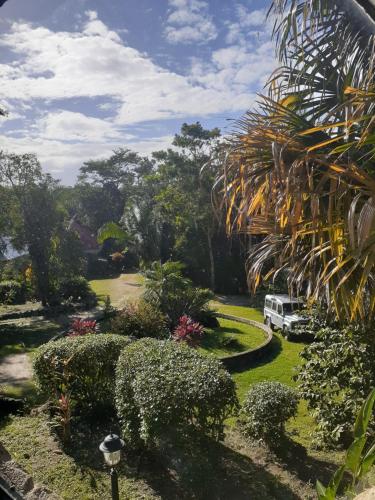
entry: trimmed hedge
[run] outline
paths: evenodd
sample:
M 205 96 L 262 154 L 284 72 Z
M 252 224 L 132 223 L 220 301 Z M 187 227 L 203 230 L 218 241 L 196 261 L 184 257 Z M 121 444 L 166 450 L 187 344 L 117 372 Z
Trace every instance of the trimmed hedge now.
M 113 407 L 114 403 L 115 368 L 121 350 L 131 342 L 127 337 L 109 334 L 93 334 L 85 336 L 63 338 L 56 341 L 51 341 L 38 348 L 33 361 L 33 367 L 37 388 L 50 399 L 55 401 L 61 393 L 69 393 L 78 410 L 85 413 L 100 408 Z
M 0 304 L 20 304 L 25 302 L 25 288 L 22 284 L 17 281 L 13 280 L 9 280 L 5 281 L 0 281 Z
M 193 442 L 198 436 L 207 435 L 215 439 L 222 439 L 224 431 L 224 422 L 237 408 L 238 403 L 235 390 L 235 385 L 229 374 L 217 359 L 203 355 L 189 347 L 169 341 L 159 341 L 152 339 L 143 339 L 125 348 L 120 356 L 116 373 L 116 404 L 119 418 L 122 424 L 123 434 L 130 444 L 153 443 L 170 438 Z

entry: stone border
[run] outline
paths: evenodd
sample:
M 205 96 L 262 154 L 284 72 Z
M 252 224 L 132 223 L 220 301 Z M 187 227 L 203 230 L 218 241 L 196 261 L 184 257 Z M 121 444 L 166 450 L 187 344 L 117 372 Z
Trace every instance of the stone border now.
M 269 353 L 272 347 L 271 344 L 273 337 L 271 329 L 267 326 L 256 321 L 221 313 L 215 315 L 219 318 L 227 319 L 257 327 L 264 332 L 266 340 L 259 346 L 253 349 L 228 356 L 218 358 L 229 371 L 239 371 L 250 367 L 253 362 L 262 358 Z

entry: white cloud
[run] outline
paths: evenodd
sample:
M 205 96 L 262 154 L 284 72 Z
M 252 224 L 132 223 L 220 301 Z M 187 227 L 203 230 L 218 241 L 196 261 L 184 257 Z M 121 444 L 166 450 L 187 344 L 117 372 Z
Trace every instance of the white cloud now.
M 118 35 L 98 19 L 96 12 L 88 11 L 81 30 L 73 32 L 53 31 L 44 27 L 38 27 L 25 23 L 14 23 L 9 32 L 0 37 L 0 43 L 13 53 L 13 60 L 0 66 L 2 77 L 0 89 L 0 102 L 9 103 L 13 119 L 25 117 L 18 129 L 0 134 L 0 147 L 20 153 L 29 151 L 37 153 L 43 165 L 65 181 L 72 180 L 80 165 L 89 158 L 108 156 L 115 147 L 126 146 L 145 154 L 170 146 L 171 137 L 166 136 L 144 139 L 133 136 L 136 124 L 165 119 L 197 120 L 210 115 L 232 116 L 244 112 L 254 101 L 253 84 L 259 86 L 274 67 L 273 49 L 270 43 L 254 42 L 243 45 L 238 43 L 213 52 L 209 61 L 193 60 L 189 74 L 181 75 L 155 64 L 148 56 L 125 44 Z M 174 25 L 181 28 L 194 21 L 197 9 L 207 15 L 206 2 L 195 0 L 170 0 Z M 99 98 L 98 108 L 106 111 L 106 119 L 85 115 L 78 104 L 76 112 L 64 108 L 64 99 Z M 53 111 L 46 114 L 46 102 Z M 10 129 L 4 119 L 4 129 Z M 92 115 L 96 114 L 93 100 Z
M 132 139 L 134 135 L 124 134 L 113 125 L 110 121 L 88 116 L 78 112 L 74 112 L 63 110 L 59 110 L 47 114 L 37 122 L 38 136 L 51 140 L 84 142 L 103 141 L 110 141 L 122 139 Z
M 64 184 L 72 184 L 75 180 L 78 170 L 83 163 L 89 159 L 96 160 L 110 156 L 113 150 L 119 147 L 126 147 L 147 156 L 154 151 L 169 148 L 174 136 L 164 136 L 146 139 L 119 141 L 117 143 L 99 142 L 78 142 L 72 144 L 58 140 L 54 140 L 41 137 L 31 137 L 27 136 L 18 138 L 0 135 L 0 148 L 6 151 L 15 152 L 19 154 L 34 152 L 38 157 L 43 167 L 55 177 L 62 180 Z
M 166 39 L 171 43 L 207 43 L 217 38 L 218 33 L 215 25 L 211 17 L 208 12 L 208 2 L 199 0 L 168 0 L 172 10 L 168 17 L 165 32 Z
M 266 8 L 254 10 L 248 8 L 242 4 L 236 4 L 235 11 L 236 21 L 226 23 L 228 27 L 228 31 L 226 39 L 229 44 L 237 43 L 240 44 L 247 44 L 249 35 L 256 35 L 260 38 L 264 39 L 265 38 L 270 39 L 272 28 L 272 19 L 267 18 L 267 10 Z
M 129 124 L 153 120 L 186 117 L 206 116 L 210 114 L 241 112 L 251 103 L 251 93 L 247 90 L 240 96 L 228 77 L 226 86 L 218 89 L 217 85 L 209 86 L 187 76 L 183 76 L 158 66 L 137 50 L 125 45 L 114 32 L 109 29 L 91 13 L 81 32 L 55 32 L 43 27 L 36 27 L 23 23 L 15 23 L 10 33 L 3 35 L 0 44 L 7 46 L 18 56 L 18 60 L 4 67 L 0 96 L 26 102 L 41 99 L 50 101 L 67 98 L 90 97 L 109 97 L 122 103 L 116 120 L 117 124 Z M 185 0 L 174 0 L 176 6 L 185 4 Z

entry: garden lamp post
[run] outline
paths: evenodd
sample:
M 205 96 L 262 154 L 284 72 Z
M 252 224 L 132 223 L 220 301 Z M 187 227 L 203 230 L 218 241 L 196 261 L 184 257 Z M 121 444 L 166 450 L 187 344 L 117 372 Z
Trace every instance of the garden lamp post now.
M 116 467 L 119 463 L 121 459 L 121 451 L 125 444 L 123 440 L 119 438 L 120 437 L 112 433 L 106 437 L 99 447 L 100 451 L 103 453 L 105 461 L 111 468 L 110 473 L 111 478 L 111 482 L 112 500 L 119 500 L 118 477 Z

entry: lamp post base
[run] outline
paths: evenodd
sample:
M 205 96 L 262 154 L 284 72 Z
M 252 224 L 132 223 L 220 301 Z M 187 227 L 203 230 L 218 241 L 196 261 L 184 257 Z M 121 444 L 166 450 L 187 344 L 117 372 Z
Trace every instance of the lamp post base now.
M 119 495 L 118 480 L 118 476 L 117 472 L 115 468 L 111 468 L 110 474 L 111 478 L 111 486 L 112 496 L 112 500 L 119 500 Z

